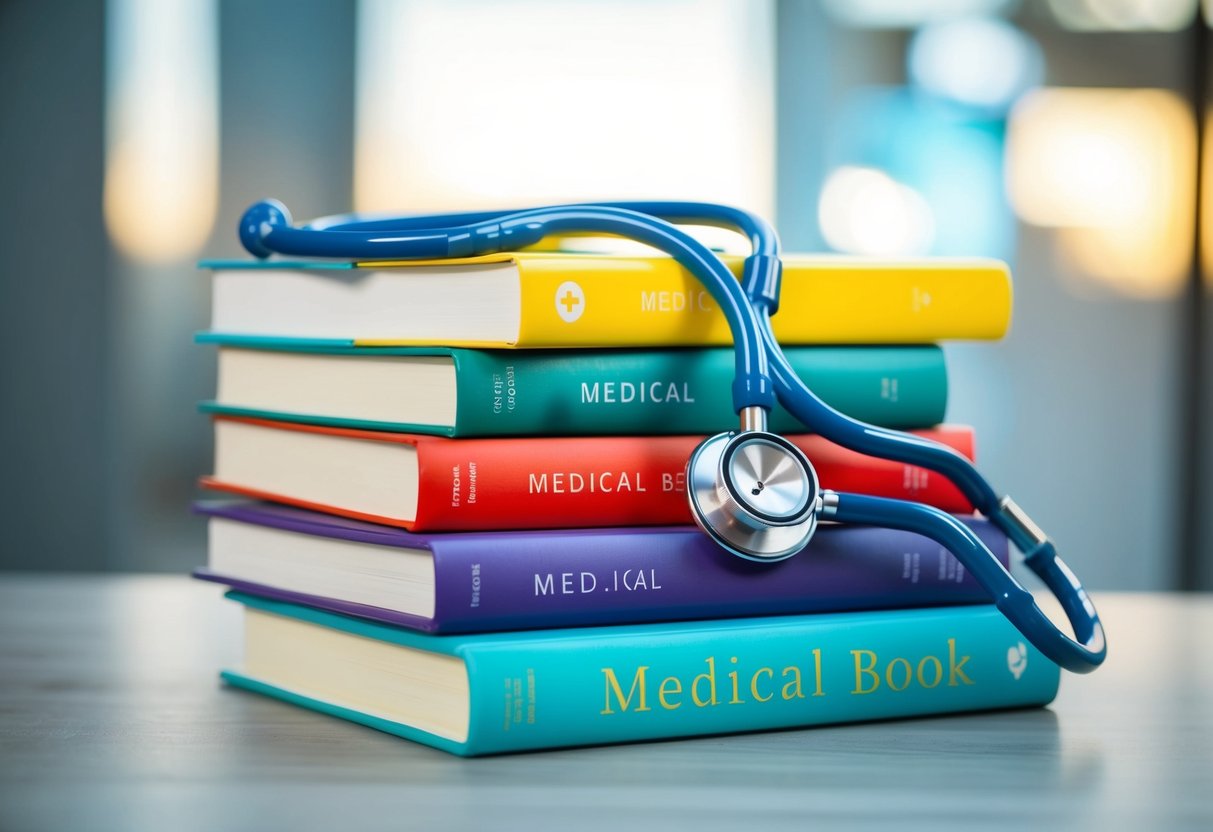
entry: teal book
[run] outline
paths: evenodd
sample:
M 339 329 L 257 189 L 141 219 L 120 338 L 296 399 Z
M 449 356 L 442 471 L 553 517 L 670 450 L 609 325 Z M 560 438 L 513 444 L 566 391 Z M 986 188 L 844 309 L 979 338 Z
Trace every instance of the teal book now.
M 729 349 L 605 350 L 481 350 L 465 348 L 345 347 L 306 341 L 200 334 L 199 342 L 219 344 L 217 398 L 200 406 L 206 412 L 340 427 L 458 436 L 711 434 L 736 424 L 730 396 L 735 357 Z M 930 427 L 943 421 L 947 402 L 947 377 L 943 351 L 936 345 L 910 346 L 830 346 L 788 348 L 790 364 L 824 401 L 854 418 L 887 427 L 906 429 Z M 803 426 L 778 406 L 771 415 L 771 430 L 801 433 Z
M 435 636 L 293 604 L 231 592 L 227 596 L 245 605 L 245 655 L 243 668 L 222 673 L 227 683 L 464 756 L 764 730 L 1046 704 L 1056 695 L 1060 670 L 1026 642 L 992 605 L 459 635 Z

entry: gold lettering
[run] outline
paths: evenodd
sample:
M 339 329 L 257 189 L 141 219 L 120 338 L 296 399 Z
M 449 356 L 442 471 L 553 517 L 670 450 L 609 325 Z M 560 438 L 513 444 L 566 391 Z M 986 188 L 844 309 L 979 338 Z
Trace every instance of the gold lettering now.
M 876 655 L 873 651 L 865 650 L 852 650 L 851 653 L 854 659 L 855 675 L 855 687 L 851 694 L 868 694 L 878 690 L 880 683 L 880 676 L 873 669 L 876 664 Z M 863 684 L 863 674 L 870 676 L 872 680 L 871 686 L 865 690 Z M 865 668 L 862 663 L 865 656 L 869 658 L 868 664 Z
M 928 689 L 936 687 L 941 682 L 943 673 L 942 664 L 939 659 L 933 656 L 925 656 L 919 663 L 917 669 L 917 680 L 920 686 Z M 923 669 L 929 663 L 933 664 L 934 668 L 934 677 L 932 682 L 928 683 Z
M 718 704 L 716 689 L 715 666 L 714 657 L 709 657 L 705 660 L 708 666 L 708 672 L 694 676 L 691 687 L 692 698 L 696 707 L 703 707 L 709 704 L 714 705 Z M 700 682 L 705 679 L 709 682 L 710 698 L 704 701 L 699 695 L 698 688 Z
M 662 708 L 668 710 L 673 710 L 679 708 L 682 703 L 678 702 L 671 704 L 667 701 L 667 697 L 671 695 L 681 695 L 682 689 L 680 680 L 676 677 L 671 676 L 663 680 L 660 685 L 658 690 L 659 702 Z
M 751 679 L 750 690 L 752 697 L 759 702 L 766 702 L 773 698 L 773 692 L 764 697 L 758 692 L 758 680 L 759 676 L 765 673 L 768 677 L 773 678 L 773 669 L 768 667 L 763 667 L 756 671 Z
M 744 702 L 739 698 L 738 676 L 738 672 L 735 669 L 728 674 L 731 681 L 732 691 L 732 697 L 727 704 L 741 704 Z M 737 657 L 731 657 L 730 662 L 735 665 L 738 662 Z
M 905 658 L 897 657 L 892 660 L 886 668 L 885 675 L 886 682 L 891 689 L 899 692 L 905 690 L 909 685 L 912 679 L 913 672 L 909 662 Z M 904 667 L 904 673 L 902 682 L 899 687 L 894 680 L 894 670 L 899 664 Z
M 613 692 L 619 704 L 621 711 L 628 711 L 633 695 L 638 694 L 639 705 L 636 709 L 636 713 L 651 710 L 646 703 L 646 697 L 645 676 L 648 666 L 640 666 L 637 670 L 627 696 L 623 695 L 621 687 L 612 668 L 602 668 L 606 683 L 605 696 L 605 707 L 600 713 L 604 715 L 615 713 L 611 708 L 611 696 Z
M 785 678 L 791 673 L 793 680 L 785 683 L 782 689 L 782 699 L 786 701 L 797 698 L 804 698 L 802 687 L 802 682 L 800 669 L 795 666 L 788 666 L 783 669 L 781 675 Z
M 972 685 L 973 681 L 964 672 L 963 667 L 970 660 L 971 656 L 966 654 L 958 663 L 956 660 L 956 651 L 955 638 L 948 639 L 949 657 L 949 686 L 958 686 L 957 677 L 963 680 L 963 684 Z
M 816 648 L 811 651 L 814 658 L 815 688 L 814 697 L 825 696 L 822 685 L 822 660 L 820 648 Z

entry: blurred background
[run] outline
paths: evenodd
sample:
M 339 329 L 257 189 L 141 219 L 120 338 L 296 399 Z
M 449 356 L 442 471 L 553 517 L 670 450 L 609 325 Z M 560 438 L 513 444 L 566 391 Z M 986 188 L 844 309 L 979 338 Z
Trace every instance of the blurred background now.
M 214 392 L 214 351 L 191 342 L 208 321 L 208 277 L 193 266 L 200 256 L 240 256 L 235 227 L 244 207 L 269 194 L 285 200 L 299 219 L 351 210 L 424 211 L 598 198 L 680 198 L 738 203 L 774 218 L 787 249 L 893 255 L 990 255 L 1010 261 L 1015 277 L 1015 319 L 1006 342 L 947 346 L 951 391 L 948 420 L 976 425 L 981 469 L 1046 528 L 1089 587 L 1124 589 L 1213 589 L 1213 284 L 1207 269 L 1208 191 L 1209 9 L 1195 0 L 462 0 L 77 0 L 0 0 L 0 502 L 0 569 L 186 571 L 204 560 L 204 524 L 187 512 L 197 476 L 210 470 L 210 430 L 194 404 Z

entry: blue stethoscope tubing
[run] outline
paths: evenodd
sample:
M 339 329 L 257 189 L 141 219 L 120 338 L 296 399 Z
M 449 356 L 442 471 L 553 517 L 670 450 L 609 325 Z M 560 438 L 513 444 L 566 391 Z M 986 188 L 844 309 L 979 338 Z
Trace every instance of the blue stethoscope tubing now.
M 333 216 L 296 227 L 284 205 L 267 199 L 252 206 L 241 219 L 240 236 L 245 248 L 259 258 L 277 254 L 359 260 L 436 259 L 476 256 L 535 245 L 547 236 L 576 233 L 607 234 L 635 239 L 667 253 L 694 275 L 719 305 L 733 333 L 737 368 L 732 390 L 735 411 L 756 407 L 769 411 L 776 399 L 807 428 L 854 451 L 931 469 L 950 479 L 978 510 L 1004 532 L 1061 605 L 1074 631 L 1074 638 L 1055 626 L 1029 593 L 966 525 L 939 509 L 919 503 L 847 493 L 836 493 L 823 519 L 908 530 L 932 538 L 950 550 L 994 600 L 997 607 L 1028 641 L 1059 666 L 1074 672 L 1090 672 L 1106 658 L 1106 639 L 1097 611 L 1076 576 L 1057 555 L 1054 544 L 1009 497 L 1000 497 L 970 461 L 952 448 L 910 434 L 866 424 L 837 411 L 819 399 L 793 371 L 771 329 L 771 317 L 777 310 L 781 274 L 780 245 L 774 229 L 759 216 L 742 209 L 709 203 L 657 201 L 575 204 L 514 211 L 490 211 L 369 219 L 355 215 Z M 716 226 L 738 231 L 752 246 L 739 283 L 717 254 L 676 226 L 684 224 Z

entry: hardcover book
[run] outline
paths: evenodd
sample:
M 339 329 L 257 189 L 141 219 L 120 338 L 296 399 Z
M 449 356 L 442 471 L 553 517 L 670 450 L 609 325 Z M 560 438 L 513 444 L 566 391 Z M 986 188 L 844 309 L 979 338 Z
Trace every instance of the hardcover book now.
M 706 290 L 672 258 L 526 252 L 457 260 L 359 263 L 212 261 L 199 264 L 213 271 L 213 332 L 225 334 L 320 340 L 339 345 L 423 345 L 505 347 L 729 346 L 733 341 L 724 318 Z M 947 339 L 995 339 L 1005 335 L 1011 315 L 1011 281 L 1006 265 L 996 260 L 934 258 L 900 261 L 814 255 L 789 255 L 784 258 L 780 310 L 774 319 L 774 332 L 782 344 L 887 344 L 932 343 Z M 735 273 L 741 272 L 741 258 L 726 258 Z
M 237 418 L 215 417 L 215 476 L 201 480 L 206 487 L 421 531 L 649 525 L 693 522 L 686 495 L 685 464 L 702 436 L 454 438 L 355 430 Z M 822 487 L 925 502 L 951 512 L 972 511 L 971 505 L 949 480 L 925 469 L 854 452 L 815 435 L 787 436 L 814 462 Z M 973 430 L 952 426 L 915 433 L 944 443 L 971 458 L 973 454 Z
M 208 412 L 354 428 L 461 436 L 709 434 L 737 421 L 730 398 L 735 356 L 727 349 L 603 350 L 477 350 L 453 348 L 328 347 L 287 340 L 240 338 L 204 333 L 197 340 L 218 345 L 218 400 L 201 405 Z M 947 377 L 943 352 L 937 345 L 789 347 L 786 354 L 794 369 L 826 403 L 859 420 L 891 428 L 924 428 L 943 422 L 947 398 Z M 802 425 L 778 405 L 770 414 L 770 429 L 783 433 L 803 432 Z
M 775 564 L 747 562 L 723 551 L 695 527 L 547 530 L 530 532 L 418 534 L 288 507 L 255 503 L 201 503 L 196 510 L 209 517 L 209 565 L 195 576 L 264 595 L 425 631 L 451 633 L 719 617 L 745 616 L 986 602 L 989 598 L 963 566 L 938 543 L 913 533 L 883 528 L 822 524 L 804 553 Z M 962 518 L 1005 565 L 1009 562 L 1006 536 L 982 518 Z
M 1059 669 L 1034 650 L 992 605 L 951 608 L 659 624 L 465 636 L 432 636 L 314 609 L 233 593 L 245 607 L 244 667 L 222 673 L 227 683 L 458 754 L 471 755 L 773 729 L 986 709 L 1043 705 L 1054 698 L 1059 682 Z

